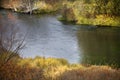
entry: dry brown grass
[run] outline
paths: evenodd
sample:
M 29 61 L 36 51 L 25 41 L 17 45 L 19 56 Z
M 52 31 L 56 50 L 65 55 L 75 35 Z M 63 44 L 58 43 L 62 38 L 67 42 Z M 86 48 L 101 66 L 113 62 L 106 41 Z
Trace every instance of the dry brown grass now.
M 39 58 L 31 59 L 22 59 L 16 64 L 12 62 L 10 62 L 1 66 L 0 69 L 0 80 L 120 80 L 120 69 L 114 69 L 108 66 L 94 66 L 96 65 L 88 66 L 84 66 L 77 64 L 72 65 L 67 63 L 67 62 L 62 59 L 47 58 L 42 58 L 38 57 Z M 44 59 L 44 64 L 43 62 L 42 64 L 43 60 Z M 19 65 L 17 64 L 20 63 Z
M 112 67 L 104 66 L 90 66 L 92 67 L 88 67 L 83 69 L 84 68 L 80 69 L 69 70 L 65 72 L 60 76 L 59 77 L 60 80 L 120 80 L 120 70 L 116 70 L 111 68 Z
M 29 67 L 30 66 L 25 67 L 19 66 L 13 63 L 9 62 L 10 63 L 7 63 L 1 66 L 0 69 L 0 80 L 43 80 L 41 79 L 45 77 L 42 76 L 42 72 L 41 69 Z

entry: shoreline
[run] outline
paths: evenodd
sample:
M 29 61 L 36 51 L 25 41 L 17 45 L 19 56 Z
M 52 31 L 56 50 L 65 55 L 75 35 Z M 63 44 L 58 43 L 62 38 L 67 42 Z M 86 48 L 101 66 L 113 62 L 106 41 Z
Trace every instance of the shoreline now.
M 107 79 L 114 80 L 119 80 L 120 78 L 120 69 L 112 68 L 108 66 L 97 66 L 95 65 L 85 66 L 78 64 L 73 64 L 71 65 L 63 59 L 51 58 L 37 57 L 33 59 L 29 58 L 23 59 L 19 59 L 17 63 L 12 63 L 10 62 L 4 65 L 0 68 L 0 80 L 2 77 L 2 80 L 6 80 L 6 78 L 10 80 L 27 80 L 27 79 L 31 80 L 35 79 L 33 80 L 84 80 L 109 80 Z

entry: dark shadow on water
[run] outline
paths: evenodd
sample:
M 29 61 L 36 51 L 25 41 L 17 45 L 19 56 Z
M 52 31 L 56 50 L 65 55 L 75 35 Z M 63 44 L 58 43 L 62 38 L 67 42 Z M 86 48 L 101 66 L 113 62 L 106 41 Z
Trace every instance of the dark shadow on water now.
M 103 28 L 99 28 L 97 29 L 88 30 L 84 29 L 80 30 L 77 32 L 78 43 L 81 51 L 82 58 L 80 62 L 84 64 L 88 64 L 101 65 L 108 65 L 116 67 L 120 67 L 120 62 L 119 64 L 120 58 L 120 30 L 118 29 Z
M 107 28 L 116 27 L 120 27 L 120 26 L 114 26 L 102 25 L 96 25 L 94 26 L 101 27 L 109 27 Z

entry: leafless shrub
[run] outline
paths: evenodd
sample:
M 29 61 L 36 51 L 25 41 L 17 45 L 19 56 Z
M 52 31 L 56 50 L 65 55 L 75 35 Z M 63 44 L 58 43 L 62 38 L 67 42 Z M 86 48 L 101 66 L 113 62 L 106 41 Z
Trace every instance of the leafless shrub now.
M 19 56 L 19 51 L 24 47 L 24 43 L 25 37 L 23 38 L 20 37 L 18 33 L 18 30 L 14 27 L 4 27 L 0 26 L 0 64 L 5 64 L 6 63 L 13 58 L 17 56 Z

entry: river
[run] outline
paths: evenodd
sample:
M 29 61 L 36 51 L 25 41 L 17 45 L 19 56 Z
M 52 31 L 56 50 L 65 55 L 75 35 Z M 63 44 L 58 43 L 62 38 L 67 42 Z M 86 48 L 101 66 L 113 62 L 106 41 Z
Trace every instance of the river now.
M 63 58 L 67 60 L 71 63 L 94 64 L 99 65 L 105 64 L 106 65 L 118 65 L 116 66 L 120 67 L 120 62 L 119 64 L 120 58 L 120 28 L 102 27 L 98 27 L 81 25 L 63 24 L 63 23 L 57 20 L 58 15 L 41 15 L 43 16 L 37 15 L 32 15 L 17 13 L 7 10 L 0 10 L 0 26 L 7 27 L 17 27 L 18 31 L 23 35 L 27 34 L 24 42 L 26 43 L 25 48 L 22 49 L 21 54 L 22 57 L 32 57 L 32 58 L 36 56 L 53 57 L 58 58 Z

